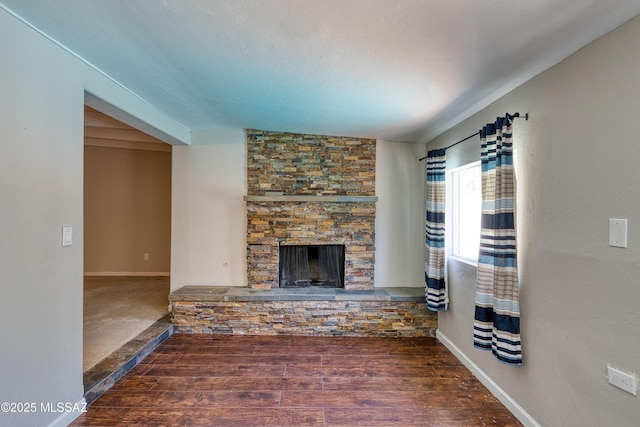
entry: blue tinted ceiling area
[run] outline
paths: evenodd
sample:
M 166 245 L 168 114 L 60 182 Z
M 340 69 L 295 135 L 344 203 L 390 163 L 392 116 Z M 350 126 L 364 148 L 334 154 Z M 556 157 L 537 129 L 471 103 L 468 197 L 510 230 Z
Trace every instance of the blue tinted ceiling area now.
M 500 0 L 396 0 L 257 0 L 235 1 L 213 0 L 139 0 L 117 1 L 89 0 L 0 0 L 3 7 L 191 130 L 233 127 L 365 137 L 404 141 L 427 141 L 639 12 L 640 4 L 637 0 L 539 0 L 531 3 Z

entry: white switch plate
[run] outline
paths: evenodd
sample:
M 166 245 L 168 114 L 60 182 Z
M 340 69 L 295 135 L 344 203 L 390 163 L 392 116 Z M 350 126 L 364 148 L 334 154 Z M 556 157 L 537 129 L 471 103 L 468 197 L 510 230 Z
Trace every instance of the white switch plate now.
M 609 383 L 635 396 L 637 395 L 637 379 L 635 375 L 621 371 L 608 365 L 607 367 L 608 373 L 608 379 Z
M 68 226 L 64 226 L 63 228 L 62 226 L 62 245 L 63 247 L 72 245 L 73 237 L 73 228 Z
M 609 219 L 609 246 L 627 248 L 627 219 Z

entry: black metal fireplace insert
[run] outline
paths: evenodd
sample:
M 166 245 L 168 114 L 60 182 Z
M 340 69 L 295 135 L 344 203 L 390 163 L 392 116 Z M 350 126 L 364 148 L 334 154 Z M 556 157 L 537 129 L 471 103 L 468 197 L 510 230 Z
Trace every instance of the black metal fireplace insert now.
M 284 288 L 317 286 L 321 287 L 344 288 L 345 245 L 280 245 L 279 254 L 279 287 Z

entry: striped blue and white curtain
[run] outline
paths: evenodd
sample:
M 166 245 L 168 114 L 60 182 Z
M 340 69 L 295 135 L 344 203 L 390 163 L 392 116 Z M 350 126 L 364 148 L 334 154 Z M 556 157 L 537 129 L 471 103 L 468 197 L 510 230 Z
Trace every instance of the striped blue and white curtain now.
M 446 149 L 441 149 L 428 151 L 426 161 L 426 185 L 425 189 L 426 211 L 426 239 L 425 262 L 425 295 L 428 309 L 435 311 L 446 310 L 448 301 L 446 296 L 445 273 L 445 193 L 446 189 L 445 180 Z
M 515 180 L 513 164 L 512 131 L 512 118 L 507 114 L 506 117 L 497 119 L 495 123 L 486 125 L 480 132 L 481 144 L 482 188 L 482 212 L 480 245 L 477 272 L 477 281 L 475 301 L 474 347 L 489 350 L 502 362 L 513 365 L 522 365 L 522 357 L 520 331 L 519 289 L 517 265 L 515 218 Z

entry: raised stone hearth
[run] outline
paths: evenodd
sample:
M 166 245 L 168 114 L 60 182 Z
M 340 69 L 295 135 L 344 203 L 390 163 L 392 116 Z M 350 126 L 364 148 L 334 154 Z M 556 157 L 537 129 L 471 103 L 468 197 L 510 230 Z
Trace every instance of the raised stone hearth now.
M 271 289 L 265 290 L 236 287 L 216 287 L 186 286 L 172 293 L 169 297 L 173 324 L 178 332 L 206 334 L 265 335 L 372 336 L 409 337 L 424 336 L 434 337 L 437 326 L 437 314 L 426 309 L 423 288 L 378 288 L 367 291 L 352 291 L 344 289 L 323 288 Z

